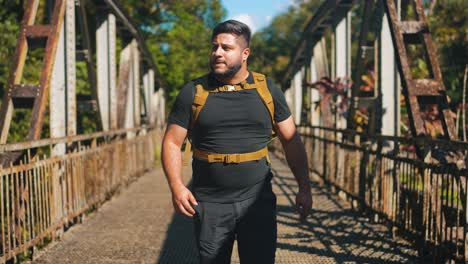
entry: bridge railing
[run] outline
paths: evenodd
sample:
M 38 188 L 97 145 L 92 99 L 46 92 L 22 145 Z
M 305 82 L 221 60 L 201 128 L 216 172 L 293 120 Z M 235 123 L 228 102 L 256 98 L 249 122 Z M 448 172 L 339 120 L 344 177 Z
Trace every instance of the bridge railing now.
M 361 209 L 369 209 L 388 220 L 394 228 L 414 240 L 421 253 L 430 252 L 438 264 L 441 259 L 449 259 L 465 262 L 467 243 L 467 195 L 466 191 L 468 171 L 464 165 L 468 163 L 467 153 L 468 143 L 427 139 L 412 139 L 384 136 L 371 136 L 351 131 L 308 126 L 298 128 L 306 146 L 310 169 L 326 183 L 331 185 L 346 193 Z M 417 144 L 424 146 L 427 158 L 423 161 L 417 158 L 414 150 Z
M 31 248 L 48 240 L 58 238 L 63 232 L 64 228 L 80 220 L 82 215 L 87 211 L 97 207 L 115 192 L 154 166 L 155 162 L 155 152 L 161 133 L 160 129 L 139 127 L 140 128 L 94 133 L 94 134 L 0 145 L 0 152 L 7 153 L 21 151 L 27 152 L 26 159 L 19 164 L 0 168 L 0 222 L 1 236 L 0 261 L 4 264 L 7 260 L 15 258 L 21 253 L 28 254 Z M 66 148 L 66 154 L 59 156 L 51 156 L 52 149 L 58 147 Z

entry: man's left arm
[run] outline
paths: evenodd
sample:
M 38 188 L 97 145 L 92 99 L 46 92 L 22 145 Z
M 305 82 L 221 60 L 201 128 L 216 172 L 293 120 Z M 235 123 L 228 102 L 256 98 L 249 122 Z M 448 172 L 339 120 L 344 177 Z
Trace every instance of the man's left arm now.
M 299 186 L 299 191 L 296 196 L 296 209 L 302 218 L 306 217 L 311 213 L 312 203 L 312 198 L 310 186 L 308 164 L 307 157 L 304 145 L 296 129 L 292 116 L 276 124 L 275 129 L 283 147 L 288 164 Z

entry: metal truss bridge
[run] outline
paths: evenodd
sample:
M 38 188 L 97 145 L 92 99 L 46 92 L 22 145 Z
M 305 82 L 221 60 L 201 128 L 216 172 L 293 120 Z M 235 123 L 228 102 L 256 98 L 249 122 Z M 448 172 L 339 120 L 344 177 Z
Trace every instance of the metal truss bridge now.
M 468 251 L 467 226 L 467 160 L 468 143 L 457 141 L 457 130 L 450 112 L 436 52 L 420 0 L 326 0 L 305 26 L 282 83 L 286 98 L 306 147 L 313 181 L 314 208 L 312 216 L 305 222 L 300 222 L 292 209 L 296 187 L 291 173 L 285 164 L 279 141 L 272 144 L 275 192 L 278 197 L 278 240 L 277 263 L 465 263 Z M 46 1 L 50 16 L 45 23 L 35 21 L 40 0 L 28 0 L 21 25 L 0 112 L 0 262 L 67 263 L 197 263 L 190 220 L 174 213 L 167 185 L 158 161 L 165 120 L 165 83 L 157 68 L 138 28 L 117 0 L 94 0 L 96 31 L 91 33 L 85 0 L 64 0 Z M 26 111 L 29 124 L 23 140 L 11 144 L 10 126 L 19 112 Z M 37 82 L 28 82 L 24 70 L 31 52 L 41 50 L 42 66 Z M 433 105 L 439 110 L 440 139 L 432 139 L 422 112 Z M 407 107 L 410 137 L 400 137 L 400 97 Z M 418 56 L 424 57 L 429 74 L 422 78 L 412 76 L 411 63 Z M 86 63 L 88 91 L 77 91 L 77 63 Z M 351 27 L 351 9 L 359 5 L 364 9 L 361 26 Z M 355 62 L 351 63 L 351 31 L 360 31 Z M 77 134 L 86 118 L 95 120 L 95 132 Z M 372 90 L 362 89 L 364 78 L 371 67 L 374 80 Z M 189 183 L 191 169 L 184 167 L 184 175 Z M 342 111 L 342 104 L 348 104 L 347 111 Z M 48 138 L 41 138 L 46 127 Z M 414 53 L 415 46 L 425 52 Z M 233 263 L 240 262 L 234 252 Z

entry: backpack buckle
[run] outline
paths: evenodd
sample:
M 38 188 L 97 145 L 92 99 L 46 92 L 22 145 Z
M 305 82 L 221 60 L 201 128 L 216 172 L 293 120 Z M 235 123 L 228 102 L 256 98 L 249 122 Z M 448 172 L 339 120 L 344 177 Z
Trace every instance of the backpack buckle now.
M 240 163 L 240 154 L 227 154 L 229 155 L 224 156 L 224 163 Z

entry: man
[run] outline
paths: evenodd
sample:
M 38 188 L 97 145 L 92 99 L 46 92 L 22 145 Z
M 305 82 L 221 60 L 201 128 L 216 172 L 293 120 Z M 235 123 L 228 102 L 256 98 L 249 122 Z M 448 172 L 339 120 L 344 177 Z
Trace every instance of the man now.
M 259 153 L 264 150 L 271 138 L 273 128 L 283 145 L 288 163 L 299 185 L 296 201 L 297 210 L 303 218 L 310 214 L 312 203 L 306 154 L 281 90 L 266 78 L 266 83 L 274 103 L 274 122 L 257 89 L 241 89 L 254 86 L 265 80 L 247 69 L 247 60 L 249 56 L 250 29 L 243 23 L 233 20 L 228 20 L 216 26 L 213 31 L 210 62 L 211 72 L 207 75 L 186 84 L 179 93 L 168 120 L 168 126 L 163 140 L 162 153 L 163 167 L 171 190 L 174 207 L 176 211 L 194 219 L 197 242 L 201 263 L 230 263 L 233 243 L 237 238 L 240 263 L 274 263 L 276 246 L 276 197 L 272 191 L 271 181 L 272 175 L 268 157 L 262 154 L 253 159 L 232 161 L 231 153 L 242 153 L 240 157 L 250 157 L 252 153 Z M 181 147 L 188 134 L 194 147 L 192 192 L 182 182 L 181 172 L 182 162 Z M 194 99 L 198 93 L 198 87 L 211 91 L 196 121 L 192 120 Z M 208 160 L 208 155 L 223 157 L 219 161 Z M 216 89 L 223 91 L 214 93 Z

